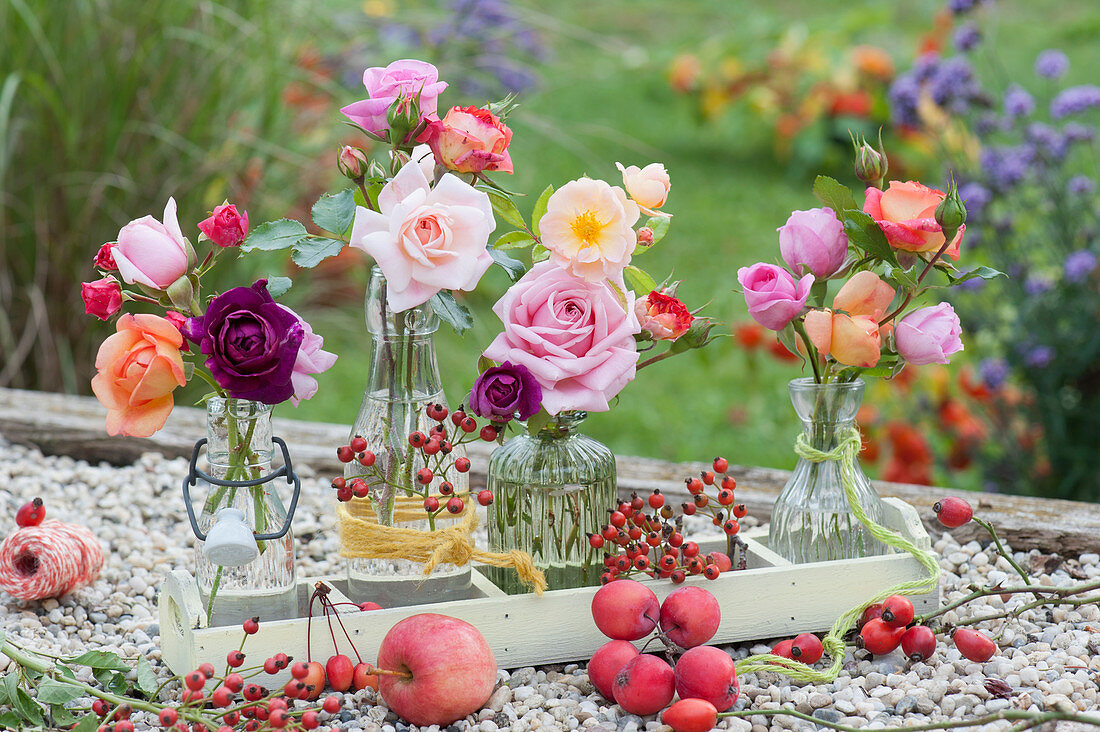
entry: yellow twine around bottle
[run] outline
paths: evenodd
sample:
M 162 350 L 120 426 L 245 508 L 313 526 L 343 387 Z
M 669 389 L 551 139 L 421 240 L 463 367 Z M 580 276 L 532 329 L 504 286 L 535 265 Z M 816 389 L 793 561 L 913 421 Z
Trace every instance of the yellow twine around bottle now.
M 461 519 L 444 528 L 428 531 L 379 524 L 373 514 L 358 510 L 354 516 L 345 504 L 338 505 L 340 553 L 344 558 L 364 559 L 400 559 L 423 562 L 425 566 L 423 574 L 428 576 L 438 564 L 447 563 L 463 566 L 472 561 L 503 568 L 513 568 L 521 581 L 530 586 L 538 596 L 547 589 L 546 577 L 534 564 L 532 557 L 525 552 L 516 550 L 500 553 L 487 552 L 476 548 L 471 537 L 478 524 L 478 516 L 468 502 Z M 399 499 L 395 500 L 394 521 L 413 521 L 426 519 L 424 509 L 416 502 L 420 499 Z
M 795 446 L 795 453 L 810 462 L 841 461 L 841 482 L 853 513 L 875 538 L 893 548 L 909 552 L 929 571 L 925 578 L 903 582 L 870 598 L 840 616 L 822 641 L 824 650 L 832 659 L 832 665 L 823 670 L 817 670 L 806 664 L 772 654 L 760 654 L 737 661 L 736 668 L 739 674 L 769 671 L 780 673 L 796 680 L 817 684 L 834 682 L 842 669 L 845 652 L 843 637 L 854 625 L 866 607 L 894 594 L 911 595 L 933 591 L 938 585 L 941 571 L 937 557 L 933 552 L 922 549 L 900 534 L 873 522 L 858 501 L 855 492 L 855 461 L 862 445 L 858 430 L 851 428 L 832 451 L 824 451 L 811 447 L 804 433 L 798 436 Z

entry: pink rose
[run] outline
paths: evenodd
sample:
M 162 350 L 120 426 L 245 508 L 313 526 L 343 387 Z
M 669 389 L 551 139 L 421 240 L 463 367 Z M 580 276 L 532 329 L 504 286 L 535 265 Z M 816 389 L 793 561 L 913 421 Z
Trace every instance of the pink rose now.
M 604 282 L 588 282 L 549 262 L 538 263 L 509 289 L 493 308 L 504 324 L 504 330 L 483 353 L 486 357 L 498 362 L 508 361 L 525 367 L 533 374 L 543 390 L 542 404 L 551 415 L 567 410 L 606 411 L 612 398 L 634 378 L 638 356 L 634 336 L 641 330 L 634 308 L 634 295 L 628 291 L 625 311 L 612 290 Z
M 120 310 L 122 301 L 120 284 L 111 277 L 105 277 L 95 281 L 81 284 L 81 296 L 86 306 L 86 314 L 91 315 L 105 321 Z
M 312 375 L 323 373 L 333 366 L 338 358 L 336 354 L 322 350 L 324 343 L 322 337 L 314 333 L 310 325 L 286 305 L 278 305 L 299 320 L 304 335 L 298 350 L 293 372 L 291 376 L 291 383 L 294 390 L 290 400 L 296 408 L 302 400 L 310 399 L 318 391 L 318 382 Z
M 429 122 L 423 133 L 417 138 L 418 142 L 427 143 L 432 149 L 436 162 L 447 168 L 459 172 L 470 173 L 486 171 L 514 172 L 508 148 L 513 132 L 495 115 L 488 110 L 471 106 L 466 108 L 453 107 L 442 121 L 436 120 Z
M 129 222 L 119 233 L 117 241 L 111 245 L 111 253 L 123 281 L 129 284 L 141 284 L 157 290 L 165 290 L 187 272 L 189 247 L 180 229 L 176 215 L 176 202 L 170 197 L 164 210 L 163 223 L 149 216 Z
M 213 211 L 212 215 L 198 224 L 198 228 L 214 243 L 222 248 L 237 246 L 245 239 L 248 231 L 248 217 L 247 212 L 239 212 L 234 204 L 225 204 L 217 206 Z
M 807 300 L 814 280 L 814 274 L 807 274 L 796 282 L 790 273 L 774 264 L 758 263 L 746 268 L 739 268 L 738 273 L 738 280 L 743 289 L 750 316 L 757 322 L 765 327 L 778 332 L 799 315 Z
M 826 279 L 842 267 L 848 248 L 848 238 L 841 223 L 832 209 L 826 207 L 792 212 L 785 225 L 778 228 L 781 254 L 784 261 L 796 275 L 810 271 L 817 280 Z
M 935 218 L 936 209 L 946 196 L 943 192 L 923 185 L 915 181 L 891 181 L 886 192 L 870 186 L 866 191 L 864 211 L 878 223 L 891 246 L 905 251 L 918 252 L 937 252 L 945 241 L 942 228 Z M 965 231 L 965 224 L 960 227 L 945 254 L 955 260 L 959 259 L 961 239 Z
M 616 162 L 616 166 L 622 174 L 625 189 L 630 196 L 640 207 L 642 211 L 648 215 L 669 216 L 655 211 L 665 204 L 671 186 L 670 177 L 662 163 L 652 163 L 642 168 L 635 166 L 624 167 L 621 163 Z
M 553 193 L 548 200 L 546 213 L 539 223 L 543 244 L 551 253 L 551 261 L 579 277 L 591 282 L 599 282 L 606 279 L 621 283 L 623 270 L 629 263 L 638 240 L 633 227 L 639 217 L 639 206 L 628 198 L 621 187 L 613 187 L 603 181 L 584 177 L 567 183 Z
M 174 310 L 168 310 L 163 317 L 171 323 L 183 334 L 188 318 L 182 314 Z M 189 342 L 185 336 L 181 346 L 181 352 L 190 352 Z
M 960 336 L 962 331 L 959 319 L 949 303 L 941 303 L 937 305 L 921 308 L 909 313 L 898 322 L 895 331 L 895 343 L 899 354 L 908 362 L 915 365 L 938 364 L 948 364 L 949 356 L 964 349 Z
M 437 96 L 448 87 L 447 83 L 438 81 L 438 70 L 432 64 L 417 60 L 404 59 L 393 62 L 386 67 L 372 67 L 365 70 L 363 80 L 369 98 L 344 107 L 340 111 L 352 121 L 368 132 L 381 133 L 389 128 L 388 115 L 391 105 L 400 97 L 411 99 L 419 95 L 420 120 L 434 118 L 437 112 Z
M 357 206 L 350 243 L 372 256 L 387 278 L 387 305 L 396 312 L 421 305 L 442 289 L 472 290 L 493 261 L 487 250 L 488 237 L 496 226 L 489 197 L 452 174 L 445 174 L 432 189 L 418 159 L 415 155 L 378 194 L 380 212 Z

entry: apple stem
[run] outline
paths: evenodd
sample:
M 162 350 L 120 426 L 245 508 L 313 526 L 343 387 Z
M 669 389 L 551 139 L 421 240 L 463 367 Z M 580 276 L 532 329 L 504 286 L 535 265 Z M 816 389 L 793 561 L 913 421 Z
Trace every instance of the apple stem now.
M 399 671 L 383 669 L 368 665 L 368 675 L 381 675 L 394 676 L 403 678 L 412 679 L 413 675 L 406 671 Z

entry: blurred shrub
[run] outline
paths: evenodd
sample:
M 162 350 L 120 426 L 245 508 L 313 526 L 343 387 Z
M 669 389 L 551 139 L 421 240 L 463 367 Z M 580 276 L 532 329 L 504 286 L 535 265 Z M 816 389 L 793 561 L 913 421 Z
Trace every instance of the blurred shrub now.
M 78 284 L 92 275 L 91 258 L 128 221 L 150 213 L 158 218 L 168 197 L 175 195 L 185 236 L 198 236 L 193 224 L 227 196 L 248 209 L 257 222 L 282 212 L 294 192 L 294 170 L 309 161 L 288 146 L 297 145 L 281 98 L 286 84 L 305 73 L 291 62 L 293 41 L 308 34 L 309 22 L 285 3 L 248 0 L 3 0 L 0 4 L 0 386 L 87 392 L 96 345 L 104 338 L 104 326 L 83 313 Z M 278 158 L 283 180 L 266 176 L 269 162 Z M 262 203 L 250 197 L 261 181 L 265 192 Z

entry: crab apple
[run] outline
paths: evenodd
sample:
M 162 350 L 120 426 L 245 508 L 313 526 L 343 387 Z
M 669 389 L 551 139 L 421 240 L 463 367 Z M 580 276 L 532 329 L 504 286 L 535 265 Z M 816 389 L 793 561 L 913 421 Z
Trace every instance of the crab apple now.
M 784 658 L 792 659 L 791 650 L 793 643 L 793 639 L 787 639 L 777 643 L 771 650 L 771 654 Z
M 915 611 L 911 601 L 906 597 L 899 595 L 893 595 L 883 600 L 883 607 L 881 616 L 882 620 L 892 627 L 905 627 L 912 621 L 915 615 Z
M 692 698 L 704 699 L 709 702 L 719 711 L 725 711 L 734 705 L 739 695 L 740 691 L 734 660 L 725 652 L 713 646 L 697 646 L 686 651 L 677 661 L 674 673 L 676 691 L 681 699 Z
M 663 712 L 661 719 L 663 723 L 673 728 L 674 732 L 710 732 L 717 724 L 717 715 L 718 711 L 713 704 L 703 699 L 695 698 L 687 698 L 679 700 Z
M 680 647 L 689 649 L 707 642 L 713 637 L 720 623 L 721 613 L 718 602 L 710 592 L 702 588 L 694 586 L 687 586 L 674 591 L 665 598 L 660 608 L 660 626 L 667 636 Z
M 325 668 L 320 662 L 313 661 L 308 664 L 309 668 L 307 675 L 299 680 L 305 684 L 306 688 L 305 692 L 299 695 L 299 699 L 310 701 L 317 700 L 325 687 L 327 682 Z
M 419 726 L 434 725 L 446 726 L 482 708 L 494 689 L 498 672 L 495 657 L 484 637 L 472 624 L 441 614 L 423 613 L 406 618 L 393 626 L 380 643 L 377 664 L 378 669 L 403 671 L 408 676 L 384 675 L 379 678 L 379 691 L 387 706 L 406 721 Z
M 868 621 L 860 631 L 863 648 L 875 655 L 885 655 L 897 648 L 906 629 L 890 627 L 881 617 Z
M 904 655 L 912 661 L 925 661 L 934 654 L 936 647 L 935 633 L 927 626 L 917 625 L 906 630 L 901 639 L 901 647 Z
M 613 684 L 614 700 L 624 711 L 641 716 L 654 714 L 670 704 L 675 692 L 675 680 L 673 668 L 664 660 L 656 656 L 645 654 L 639 654 L 624 665 L 615 676 Z
M 823 645 L 820 639 L 815 635 L 811 633 L 802 633 L 793 639 L 790 652 L 791 658 L 806 664 L 814 664 L 823 656 Z
M 997 652 L 997 646 L 995 642 L 982 632 L 971 628 L 962 627 L 955 630 L 952 639 L 956 647 L 964 657 L 972 661 L 983 663 L 989 660 Z
M 354 670 L 354 666 L 348 656 L 341 654 L 337 654 L 330 657 L 326 663 L 325 670 L 329 685 L 333 690 L 342 692 L 347 690 L 351 687 Z
M 369 686 L 369 688 L 378 689 L 378 675 L 370 673 L 371 667 L 365 663 L 361 662 L 355 665 L 353 673 L 352 686 L 357 691 L 361 690 Z
M 707 559 L 708 563 L 713 564 L 722 572 L 726 572 L 732 570 L 732 561 L 728 555 L 722 552 L 714 551 L 707 554 Z
M 949 528 L 956 528 L 970 521 L 973 515 L 973 510 L 969 503 L 963 499 L 955 497 L 946 497 L 935 503 L 933 509 L 942 525 Z
M 597 627 L 607 637 L 618 640 L 633 641 L 648 635 L 656 626 L 661 614 L 661 607 L 654 592 L 643 584 L 633 580 L 619 580 L 603 586 L 594 594 L 591 604 L 591 613 Z
M 618 673 L 626 663 L 638 656 L 639 652 L 632 643 L 622 640 L 611 640 L 596 650 L 588 664 L 588 675 L 590 680 L 602 696 L 609 700 L 614 700 L 613 684 Z
M 362 611 L 367 611 L 378 610 L 383 609 L 381 605 L 375 602 L 369 601 L 359 603 L 359 609 Z

